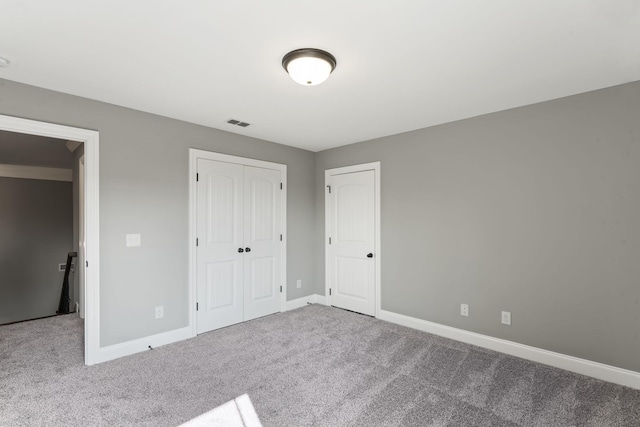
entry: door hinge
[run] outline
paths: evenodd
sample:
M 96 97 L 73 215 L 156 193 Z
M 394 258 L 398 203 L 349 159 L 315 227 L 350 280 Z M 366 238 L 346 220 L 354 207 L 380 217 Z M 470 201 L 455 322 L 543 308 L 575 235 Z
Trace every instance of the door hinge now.
M 331 246 L 332 241 L 331 237 L 329 237 L 329 243 Z
M 282 191 L 283 187 L 283 183 L 280 183 L 280 188 Z
M 88 267 L 88 261 L 86 261 L 86 267 Z
M 325 186 L 328 188 L 329 193 L 331 193 L 331 186 L 329 185 Z
M 284 235 L 280 234 L 280 241 L 283 241 L 283 236 Z
M 332 290 L 330 287 L 329 292 L 330 297 L 332 294 Z
M 199 179 L 199 173 L 197 173 L 196 176 L 196 180 L 198 183 Z
M 196 246 L 199 246 L 199 240 L 200 239 L 196 238 Z
M 196 311 L 200 310 L 199 309 L 199 305 L 200 304 L 196 303 Z
M 280 287 L 280 293 L 281 291 L 281 294 L 283 289 L 281 285 Z

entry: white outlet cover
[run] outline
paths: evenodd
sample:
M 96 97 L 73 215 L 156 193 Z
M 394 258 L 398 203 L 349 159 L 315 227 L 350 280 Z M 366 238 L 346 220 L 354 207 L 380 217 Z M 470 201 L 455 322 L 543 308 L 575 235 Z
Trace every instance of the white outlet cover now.
M 139 234 L 127 234 L 126 237 L 126 246 L 128 247 L 132 247 L 141 246 L 141 235 Z
M 159 306 L 155 307 L 155 318 L 158 319 L 163 318 L 164 316 L 164 307 L 162 306 Z
M 470 316 L 469 315 L 469 308 L 468 304 L 461 304 L 460 311 L 460 315 L 466 317 Z

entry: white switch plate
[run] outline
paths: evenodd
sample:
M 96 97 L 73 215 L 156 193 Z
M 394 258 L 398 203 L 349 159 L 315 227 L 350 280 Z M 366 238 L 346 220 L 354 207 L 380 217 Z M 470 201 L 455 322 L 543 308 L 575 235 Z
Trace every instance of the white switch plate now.
M 505 325 L 511 325 L 511 312 L 503 311 L 502 312 L 501 319 L 501 323 Z
M 129 247 L 141 246 L 141 235 L 139 234 L 127 234 L 126 237 L 126 246 Z
M 302 286 L 302 280 L 300 279 L 298 279 L 296 283 L 297 288 L 300 289 Z
M 470 316 L 469 315 L 469 308 L 468 304 L 461 304 L 460 309 L 460 315 L 466 317 Z
M 155 318 L 158 319 L 163 318 L 164 316 L 164 307 L 162 306 L 159 306 L 155 307 Z

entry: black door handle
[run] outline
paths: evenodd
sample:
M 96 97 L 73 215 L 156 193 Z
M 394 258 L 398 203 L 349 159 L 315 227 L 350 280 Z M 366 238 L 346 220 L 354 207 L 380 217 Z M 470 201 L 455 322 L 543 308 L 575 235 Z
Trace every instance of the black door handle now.
M 239 248 L 238 251 L 239 253 L 243 253 L 244 251 L 244 249 L 243 248 Z
M 246 253 L 251 252 L 251 249 L 248 247 L 246 247 L 245 250 Z
M 372 253 L 368 253 L 370 254 L 367 254 L 368 259 L 369 258 L 373 258 L 373 254 Z

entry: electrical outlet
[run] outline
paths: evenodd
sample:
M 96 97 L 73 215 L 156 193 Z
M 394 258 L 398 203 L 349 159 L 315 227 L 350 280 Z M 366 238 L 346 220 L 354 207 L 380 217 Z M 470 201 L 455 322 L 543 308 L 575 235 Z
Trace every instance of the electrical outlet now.
M 503 311 L 502 310 L 501 319 L 501 323 L 505 325 L 511 325 L 511 312 Z
M 126 246 L 128 247 L 132 247 L 141 246 L 141 235 L 139 234 L 127 234 L 126 237 Z
M 298 279 L 296 283 L 297 288 L 300 289 L 302 286 L 302 280 L 300 279 Z
M 162 306 L 158 306 L 156 307 L 155 308 L 155 319 L 159 319 L 164 317 L 164 307 Z
M 66 270 L 66 263 L 61 263 L 63 264 L 59 264 L 59 271 L 61 272 L 65 272 Z M 70 272 L 73 273 L 75 272 L 75 265 L 73 262 L 70 267 Z
M 468 304 L 461 304 L 460 309 L 460 315 L 466 317 L 470 316 L 469 315 L 469 308 Z

